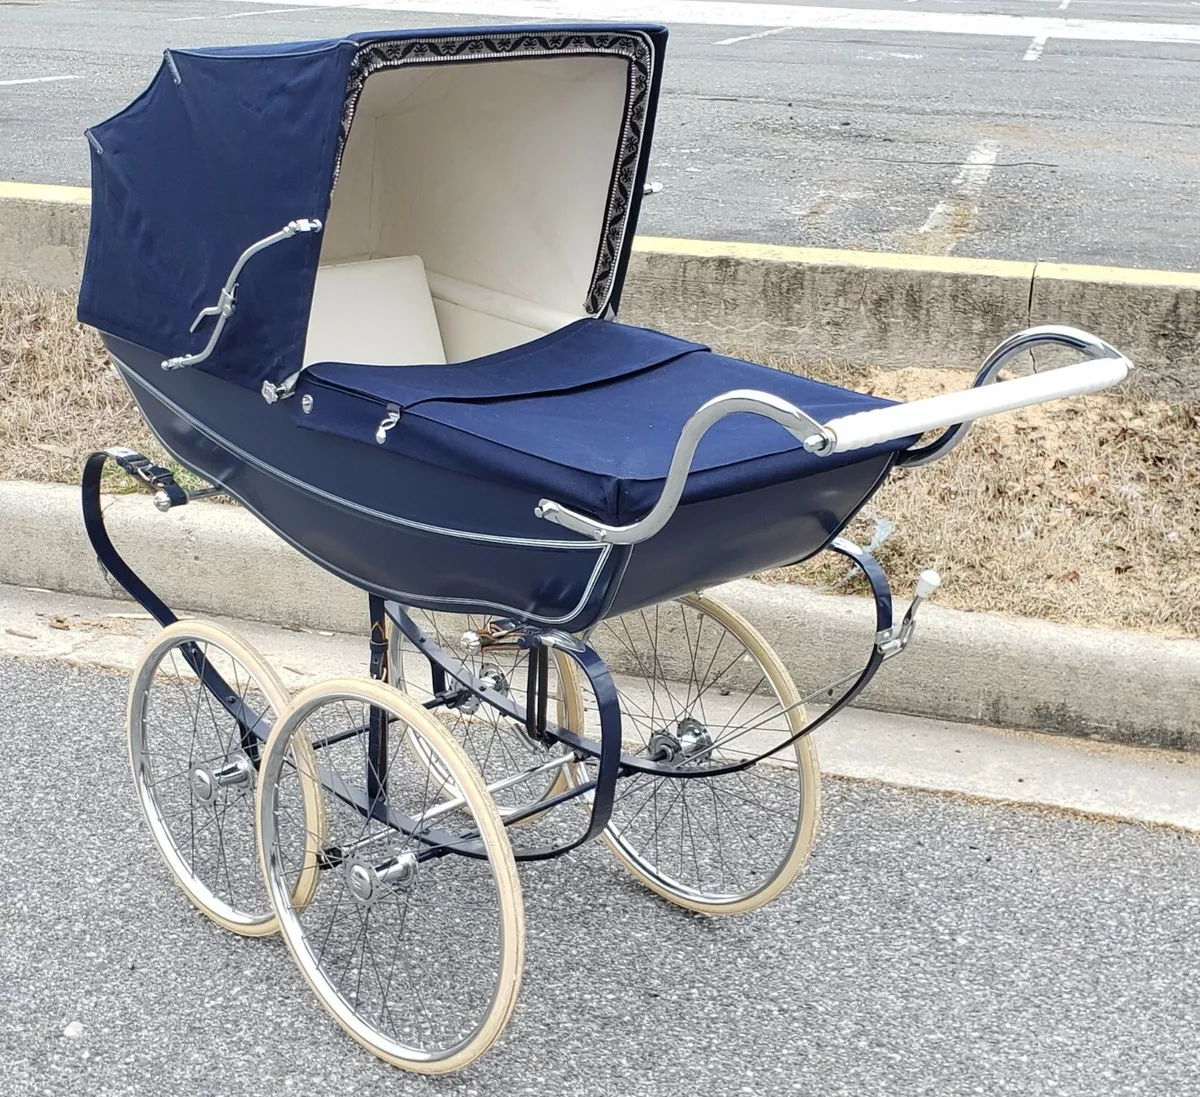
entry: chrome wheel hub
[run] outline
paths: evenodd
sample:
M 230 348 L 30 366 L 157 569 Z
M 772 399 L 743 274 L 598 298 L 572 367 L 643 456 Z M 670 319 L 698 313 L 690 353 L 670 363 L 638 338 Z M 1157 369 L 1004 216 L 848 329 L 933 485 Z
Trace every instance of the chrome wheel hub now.
M 679 764 L 700 753 L 710 751 L 713 745 L 713 738 L 705 725 L 689 715 L 679 720 L 671 731 L 660 731 L 651 736 L 647 751 L 650 758 L 661 763 L 674 765 Z
M 510 692 L 510 686 L 500 667 L 492 663 L 484 662 L 480 668 L 478 677 L 484 686 L 504 696 L 508 696 Z M 476 694 L 472 694 L 458 706 L 459 711 L 467 715 L 471 715 L 478 711 L 483 700 Z
M 409 890 L 415 882 L 419 864 L 412 853 L 404 853 L 387 863 L 377 867 L 361 860 L 347 861 L 344 871 L 348 890 L 355 902 L 362 906 L 372 907 L 389 889 L 404 892 Z
M 189 779 L 189 785 L 194 799 L 201 805 L 207 807 L 211 806 L 216 802 L 220 789 L 250 786 L 255 778 L 255 771 L 251 761 L 242 754 L 222 766 L 215 769 L 199 766 L 192 769 Z
M 346 868 L 347 886 L 352 897 L 361 905 L 372 905 L 377 893 L 377 878 L 373 867 L 357 862 L 350 862 Z
M 677 724 L 677 736 L 681 751 L 684 757 L 690 757 L 700 752 L 710 749 L 713 744 L 713 739 L 706 726 L 688 715 Z

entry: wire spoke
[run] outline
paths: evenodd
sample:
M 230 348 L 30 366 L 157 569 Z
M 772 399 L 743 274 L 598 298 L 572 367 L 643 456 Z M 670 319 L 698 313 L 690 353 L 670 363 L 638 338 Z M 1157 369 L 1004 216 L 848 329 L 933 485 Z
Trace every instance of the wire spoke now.
M 786 869 L 794 875 L 802 861 L 791 856 L 801 833 L 804 810 L 803 776 L 798 763 L 809 746 L 800 739 L 781 758 L 795 760 L 784 780 L 772 774 L 782 767 L 761 762 L 747 770 L 706 777 L 705 770 L 726 764 L 713 755 L 752 732 L 761 731 L 782 748 L 804 724 L 794 714 L 801 706 L 784 702 L 795 690 L 773 665 L 758 657 L 758 641 L 738 623 L 738 617 L 710 599 L 685 599 L 604 623 L 602 634 L 614 640 L 632 674 L 617 687 L 624 727 L 648 745 L 652 735 L 663 734 L 671 767 L 691 772 L 689 776 L 635 774 L 625 778 L 614 799 L 609 835 L 635 873 L 680 902 L 752 902 Z M 700 744 L 688 744 L 691 735 L 704 735 Z M 755 742 L 755 752 L 769 748 Z
M 218 920 L 247 926 L 270 917 L 269 906 L 261 888 L 253 818 L 253 797 L 243 775 L 222 770 L 228 761 L 242 759 L 241 725 L 231 712 L 228 699 L 214 692 L 214 680 L 223 681 L 254 727 L 274 708 L 261 682 L 262 673 L 229 648 L 218 629 L 198 622 L 193 630 L 180 628 L 138 668 L 129 731 L 133 768 L 154 837 L 195 903 Z
M 337 743 L 321 754 L 326 807 L 320 841 L 325 850 L 345 850 L 343 863 L 322 873 L 316 901 L 292 910 L 281 924 L 318 995 L 328 1002 L 335 996 L 352 1015 L 352 1030 L 371 1046 L 384 1039 L 423 1054 L 439 1054 L 458 1045 L 476 1031 L 484 1014 L 492 1008 L 501 971 L 504 937 L 497 883 L 489 862 L 450 855 L 436 857 L 438 833 L 483 832 L 470 795 L 465 804 L 445 813 L 447 800 L 463 798 L 461 762 L 416 715 L 405 718 L 403 708 L 383 708 L 389 727 L 387 796 L 366 801 L 362 788 L 369 760 L 362 738 Z M 272 848 L 296 851 L 295 858 L 266 858 L 272 878 L 295 873 L 309 833 L 298 805 L 303 791 L 300 771 L 269 763 L 263 778 L 277 782 Z M 443 734 L 488 767 L 504 770 L 521 757 L 521 747 L 492 713 L 483 711 L 456 722 Z M 318 704 L 284 734 L 314 738 L 364 714 L 381 702 L 340 696 Z M 396 830 L 378 810 L 386 806 L 389 818 L 416 821 Z M 434 822 L 421 823 L 431 810 L 444 812 Z M 287 876 L 273 887 L 275 895 L 286 891 Z M 346 787 L 353 795 L 329 791 Z

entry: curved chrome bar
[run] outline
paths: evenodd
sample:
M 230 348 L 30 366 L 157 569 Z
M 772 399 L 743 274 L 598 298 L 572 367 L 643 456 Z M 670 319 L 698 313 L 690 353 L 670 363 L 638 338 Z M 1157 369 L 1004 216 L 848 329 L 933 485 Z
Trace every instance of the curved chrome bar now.
M 201 310 L 188 330 L 193 333 L 207 316 L 216 316 L 217 320 L 206 346 L 197 353 L 166 359 L 161 364 L 161 369 L 170 371 L 193 365 L 206 360 L 212 353 L 230 315 L 234 312 L 237 282 L 244 265 L 255 255 L 269 247 L 302 232 L 320 232 L 323 226 L 319 219 L 299 219 L 290 222 L 279 231 L 252 244 L 243 252 L 234 265 L 219 296 L 217 304 Z
M 1061 345 L 1083 352 L 1088 360 L 1119 359 L 1128 362 L 1116 349 L 1097 337 L 1074 327 L 1058 325 L 1043 325 L 1024 330 L 1006 339 L 993 350 L 978 373 L 971 387 L 977 388 L 994 382 L 1001 369 L 1016 355 L 1040 345 Z M 901 467 L 919 467 L 942 458 L 964 439 L 973 422 L 967 421 L 949 428 L 934 441 L 922 447 L 908 450 L 901 455 L 897 463 Z
M 767 392 L 740 389 L 711 399 L 697 410 L 682 429 L 659 500 L 642 520 L 622 526 L 608 525 L 548 499 L 539 500 L 535 515 L 598 541 L 616 544 L 636 544 L 658 533 L 667 523 L 680 502 L 696 448 L 708 428 L 727 415 L 743 412 L 761 415 L 781 424 L 810 452 L 821 455 L 867 448 L 878 443 L 945 428 L 947 432 L 930 445 L 901 454 L 898 464 L 921 465 L 944 456 L 963 437 L 973 418 L 1111 387 L 1123 380 L 1133 365 L 1106 342 L 1077 329 L 1060 326 L 1041 326 L 1018 333 L 994 349 L 976 379 L 974 389 L 991 383 L 1002 366 L 1016 354 L 1041 344 L 1059 344 L 1084 352 L 1089 361 L 1015 380 L 994 394 L 971 394 L 971 389 L 836 418 L 823 425 L 797 407 Z
M 810 452 L 827 453 L 833 445 L 834 438 L 821 424 L 787 401 L 768 393 L 752 390 L 735 390 L 707 401 L 689 418 L 680 435 L 660 497 L 648 514 L 639 521 L 623 526 L 608 525 L 569 509 L 549 499 L 542 499 L 535 509 L 535 515 L 602 542 L 617 544 L 635 544 L 650 538 L 664 527 L 674 512 L 681 498 L 695 451 L 702 437 L 715 423 L 731 414 L 752 413 L 771 419 L 786 429 Z

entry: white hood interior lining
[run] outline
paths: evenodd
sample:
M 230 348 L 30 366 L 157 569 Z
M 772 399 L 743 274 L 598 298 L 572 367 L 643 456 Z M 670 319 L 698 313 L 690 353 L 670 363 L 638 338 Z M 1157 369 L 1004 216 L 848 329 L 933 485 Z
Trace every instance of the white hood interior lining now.
M 516 345 L 606 308 L 621 253 L 641 151 L 653 61 L 651 40 L 639 32 L 544 36 L 516 32 L 489 36 L 480 47 L 466 37 L 374 43 L 363 48 L 353 67 L 337 182 L 323 236 L 321 267 L 418 256 L 423 260 L 447 362 L 462 361 Z M 331 309 L 315 307 L 312 323 L 330 324 Z M 388 291 L 369 294 L 375 309 Z M 323 353 L 334 344 L 324 335 L 318 339 Z

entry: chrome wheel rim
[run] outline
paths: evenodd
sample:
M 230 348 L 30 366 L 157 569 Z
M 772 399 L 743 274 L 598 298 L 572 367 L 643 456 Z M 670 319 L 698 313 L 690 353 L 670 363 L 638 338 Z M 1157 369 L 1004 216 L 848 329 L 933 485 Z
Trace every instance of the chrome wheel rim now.
M 151 833 L 169 867 L 196 903 L 230 928 L 250 932 L 274 921 L 261 881 L 254 830 L 255 759 L 247 753 L 240 723 L 200 679 L 188 657 L 203 659 L 230 689 L 227 704 L 239 703 L 248 723 L 265 731 L 277 716 L 278 695 L 266 676 L 212 637 L 178 633 L 144 663 L 132 686 L 129 711 L 129 747 L 135 787 Z
M 367 761 L 365 733 L 322 746 L 345 729 L 365 726 L 371 709 L 365 696 L 349 691 L 328 692 L 319 687 L 304 693 L 286 715 L 264 759 L 259 824 L 264 873 L 282 931 L 301 971 L 327 1009 L 351 1036 L 387 1060 L 417 1069 L 435 1069 L 473 1052 L 514 981 L 512 950 L 519 952 L 511 896 L 497 869 L 495 860 L 512 854 L 489 845 L 484 859 L 452 854 L 429 858 L 430 842 L 396 830 L 377 819 L 384 797 L 348 803 L 343 790 L 361 789 Z M 436 827 L 444 834 L 458 836 L 483 834 L 477 791 L 461 792 L 464 782 L 447 776 L 462 772 L 463 761 L 450 758 L 445 741 L 406 721 L 398 706 L 389 707 L 388 806 L 411 820 L 436 812 Z M 305 736 L 314 747 L 321 785 L 323 866 L 313 895 L 302 909 L 290 900 L 302 862 L 297 853 L 306 843 L 301 777 L 289 758 L 295 736 Z M 448 802 L 461 797 L 471 802 L 448 808 Z
M 604 621 L 588 637 L 612 669 L 621 707 L 625 750 L 698 776 L 638 774 L 621 779 L 605 836 L 616 853 L 644 882 L 668 897 L 718 912 L 723 908 L 749 909 L 787 873 L 789 881 L 808 851 L 816 789 L 805 788 L 807 742 L 782 745 L 805 726 L 806 718 L 787 679 L 761 659 L 749 634 L 739 635 L 706 598 L 689 597 Z M 704 773 L 782 746 L 774 757 L 739 771 L 708 776 Z M 591 696 L 584 694 L 589 723 L 595 718 Z M 594 762 L 578 768 L 594 773 Z

